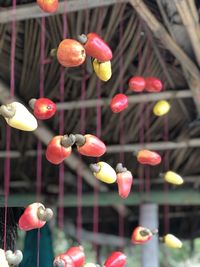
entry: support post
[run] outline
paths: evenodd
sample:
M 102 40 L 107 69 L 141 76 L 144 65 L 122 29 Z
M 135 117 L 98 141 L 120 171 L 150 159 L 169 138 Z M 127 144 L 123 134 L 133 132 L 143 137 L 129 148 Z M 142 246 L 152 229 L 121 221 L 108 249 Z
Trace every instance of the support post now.
M 155 235 L 152 240 L 147 243 L 142 245 L 142 246 L 141 267 L 159 267 L 159 250 L 158 237 L 159 236 Z M 140 206 L 140 224 L 141 226 L 149 228 L 151 230 L 158 228 L 158 205 L 153 203 L 145 203 Z

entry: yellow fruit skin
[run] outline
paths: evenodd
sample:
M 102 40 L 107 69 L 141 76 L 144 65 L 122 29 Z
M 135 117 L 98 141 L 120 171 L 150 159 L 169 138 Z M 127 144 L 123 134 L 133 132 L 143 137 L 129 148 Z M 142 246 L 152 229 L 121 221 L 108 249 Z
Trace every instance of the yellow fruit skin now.
M 8 263 L 6 259 L 4 250 L 2 249 L 0 249 L 0 267 L 9 267 Z
M 172 171 L 169 171 L 165 173 L 164 178 L 166 182 L 171 183 L 177 185 L 179 185 L 183 184 L 184 181 L 181 176 L 176 173 Z
M 8 124 L 9 125 L 14 128 L 25 131 L 34 131 L 37 127 L 38 126 L 37 121 L 33 115 L 28 111 L 25 106 L 18 102 L 14 102 L 10 104 L 13 105 L 16 109 L 15 115 L 11 118 L 5 118 L 5 119 Z
M 96 267 L 97 265 L 93 263 L 87 263 L 82 267 Z
M 98 62 L 97 58 L 96 60 L 95 58 L 93 62 L 93 67 L 95 72 L 99 79 L 103 81 L 107 81 L 111 78 L 112 74 L 111 63 L 110 61 L 102 62 Z
M 170 105 L 169 102 L 168 102 L 164 100 L 161 100 L 157 102 L 154 107 L 153 110 L 154 115 L 158 116 L 162 116 L 168 113 L 170 109 Z
M 115 171 L 110 165 L 105 162 L 98 162 L 97 165 L 100 166 L 101 169 L 100 170 L 98 173 L 94 173 L 94 175 L 95 177 L 103 182 L 110 184 L 114 183 L 115 181 L 116 183 L 117 176 Z
M 182 246 L 182 242 L 177 238 L 173 235 L 172 234 L 168 234 L 164 236 L 164 242 L 166 246 L 173 248 L 181 248 Z

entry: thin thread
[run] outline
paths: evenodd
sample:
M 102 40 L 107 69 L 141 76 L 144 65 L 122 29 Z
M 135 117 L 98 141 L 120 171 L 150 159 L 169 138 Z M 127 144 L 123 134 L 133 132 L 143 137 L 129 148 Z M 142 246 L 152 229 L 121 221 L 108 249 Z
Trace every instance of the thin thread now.
M 39 96 L 40 98 L 44 97 L 44 85 L 45 77 L 44 68 L 45 48 L 45 36 L 46 28 L 45 21 L 45 17 L 42 17 L 41 19 L 41 23 L 40 42 L 40 77 L 39 92 Z M 41 141 L 38 141 L 37 144 L 37 160 L 36 165 L 37 163 L 36 170 L 36 194 L 37 202 L 40 202 L 41 198 L 42 190 L 42 145 Z M 37 267 L 41 266 L 40 265 L 40 230 L 38 227 L 37 242 Z
M 64 228 L 64 185 L 65 187 L 64 178 L 65 173 L 64 168 L 64 163 L 61 163 L 59 166 L 59 200 L 58 219 L 58 226 L 61 230 L 62 229 Z M 64 97 L 65 79 L 65 72 L 63 67 L 60 67 L 60 101 L 61 103 L 64 102 Z M 64 12 L 62 16 L 63 28 L 63 39 L 65 39 L 67 35 L 67 27 L 68 29 L 67 20 L 67 7 L 66 2 L 65 0 L 64 8 Z M 59 134 L 62 135 L 64 134 L 64 110 L 61 110 L 59 114 Z
M 99 200 L 99 192 L 98 183 L 96 183 L 94 187 L 94 198 L 93 217 L 93 232 L 95 236 L 99 231 L 99 208 L 98 204 Z M 98 78 L 97 84 L 97 88 L 96 93 L 97 97 L 96 114 L 96 134 L 99 139 L 101 136 L 102 121 L 101 120 L 102 113 L 101 112 L 101 105 L 100 107 L 99 102 L 101 99 L 101 82 Z M 100 8 L 99 9 L 99 14 L 97 28 L 97 32 L 101 33 L 101 31 L 103 23 L 103 14 L 104 8 L 102 7 Z M 96 261 L 99 262 L 99 246 L 95 243 L 94 242 L 94 247 L 96 254 Z
M 144 119 L 143 115 L 138 118 L 140 118 L 139 123 L 139 143 L 143 145 L 144 143 L 145 138 L 144 131 Z M 139 191 L 141 194 L 144 190 L 144 170 L 143 166 L 140 165 L 139 168 Z M 142 47 L 141 43 L 143 42 L 139 42 L 138 51 L 138 68 L 139 70 L 141 65 L 142 59 Z M 139 104 L 139 110 L 140 110 L 139 114 L 144 114 L 144 109 L 145 105 L 143 101 L 142 103 Z M 139 35 L 142 29 L 141 21 L 140 20 L 139 27 Z M 141 39 L 141 34 L 140 37 Z M 140 73 L 139 74 L 140 76 Z
M 41 237 L 40 232 L 40 228 L 38 228 L 37 235 L 37 267 L 40 266 L 40 239 Z
M 82 234 L 82 177 L 81 173 L 82 173 L 81 169 L 81 165 L 79 165 L 77 171 L 77 217 L 76 222 L 77 220 L 77 239 L 79 243 L 81 242 Z M 81 109 L 80 115 L 81 117 L 80 122 L 81 134 L 84 135 L 85 133 L 85 124 L 86 110 L 83 106 Z M 86 75 L 84 67 L 83 70 L 83 76 L 81 84 L 81 101 L 83 101 L 85 100 L 86 90 Z M 79 153 L 79 159 L 81 162 L 82 158 L 81 155 Z
M 165 233 L 168 233 L 170 229 L 169 214 L 169 205 L 167 202 L 164 206 L 164 229 Z M 169 139 L 169 122 L 168 115 L 165 115 L 164 118 L 164 141 L 168 141 Z M 164 171 L 170 170 L 169 169 L 169 151 L 166 151 L 164 157 Z M 169 189 L 168 184 L 166 181 L 164 184 L 164 190 L 166 197 L 167 200 L 168 198 L 168 193 Z
M 4 197 L 5 195 L 4 203 L 5 207 L 4 220 L 4 251 L 6 251 L 7 245 L 6 241 L 7 235 L 7 223 L 8 203 L 9 194 L 10 182 L 10 155 L 11 135 L 11 130 L 9 126 L 7 124 L 6 129 L 6 156 L 4 164 Z M 12 97 L 14 96 L 15 84 L 15 60 L 16 40 L 16 19 L 15 21 L 16 13 L 16 0 L 12 0 L 12 6 L 13 18 L 12 25 L 11 46 L 11 57 L 10 62 L 11 66 L 10 71 L 10 96 Z
M 146 108 L 145 116 L 146 114 L 146 124 L 145 126 L 147 134 L 146 139 L 147 142 L 150 142 L 151 138 L 150 133 L 150 121 L 151 109 L 148 105 Z M 150 193 L 151 189 L 151 182 L 150 177 L 151 173 L 150 166 L 146 166 L 145 169 L 145 189 L 148 194 Z M 151 47 L 149 37 L 147 38 L 148 48 L 148 56 L 149 60 L 147 66 L 147 71 L 151 76 L 151 63 L 150 59 L 152 54 L 151 51 Z
M 120 86 L 119 90 L 121 94 L 122 93 L 124 92 L 123 85 L 124 87 L 124 60 L 122 52 L 122 41 L 124 28 L 123 19 L 123 13 L 121 13 L 120 16 L 119 35 L 120 52 L 119 59 L 119 68 L 120 82 Z M 119 115 L 119 138 L 121 149 L 119 155 L 119 160 L 123 165 L 125 161 L 124 145 L 125 143 L 125 135 L 124 131 L 125 125 L 124 116 L 124 112 L 121 112 Z M 118 218 L 119 226 L 118 230 L 119 236 L 123 238 L 124 236 L 124 216 L 120 213 L 119 212 Z M 124 246 L 124 245 L 125 244 L 121 245 Z
M 58 225 L 60 229 L 63 229 L 64 221 L 64 163 L 61 163 L 59 166 L 59 200 L 58 219 Z M 64 102 L 64 71 L 63 67 L 60 67 L 60 102 Z M 62 135 L 64 134 L 64 110 L 61 110 L 59 114 L 59 134 Z

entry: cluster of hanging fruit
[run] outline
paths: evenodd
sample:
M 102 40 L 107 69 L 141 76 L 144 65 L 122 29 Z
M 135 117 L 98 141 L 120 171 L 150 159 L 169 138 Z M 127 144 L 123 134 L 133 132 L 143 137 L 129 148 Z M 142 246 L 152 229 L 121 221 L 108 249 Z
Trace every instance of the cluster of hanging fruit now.
M 49 208 L 45 208 L 44 204 L 38 203 L 34 203 L 29 205 L 19 219 L 18 225 L 21 230 L 28 231 L 41 228 L 45 225 L 47 221 L 51 220 L 53 216 L 53 211 Z M 91 263 L 85 263 L 86 257 L 82 246 L 75 246 L 70 248 L 65 252 L 56 256 L 53 263 L 55 267 L 97 267 L 98 265 Z M 158 229 L 151 230 L 141 226 L 139 226 L 134 229 L 132 233 L 131 240 L 132 244 L 142 244 L 146 243 L 152 239 L 154 235 L 158 233 Z M 122 252 L 116 251 L 111 254 L 106 260 L 103 266 L 106 267 L 124 267 L 126 263 L 126 256 Z M 168 234 L 163 237 L 158 239 L 167 246 L 173 248 L 182 248 L 182 242 L 172 234 Z M 11 265 L 17 265 L 21 261 L 23 257 L 21 251 L 16 250 L 14 254 L 10 251 L 5 252 L 6 261 Z M 116 167 L 121 171 L 122 166 L 120 164 Z M 9 266 L 5 265 L 4 267 Z
M 100 267 L 100 266 L 94 263 L 86 263 L 86 258 L 83 247 L 81 246 L 76 246 L 78 247 L 73 247 L 69 248 L 66 252 L 59 255 L 54 259 L 54 267 Z M 108 257 L 104 263 L 103 267 L 124 267 L 126 263 L 126 256 L 122 252 L 116 251 L 115 251 Z
M 111 77 L 112 73 L 111 66 L 112 52 L 109 46 L 95 33 L 90 33 L 86 35 L 83 34 L 78 37 L 78 41 L 73 39 L 64 39 L 59 45 L 57 49 L 52 51 L 56 56 L 59 63 L 65 67 L 75 67 L 83 64 L 87 55 L 91 57 L 94 70 L 98 77 L 103 81 L 108 81 Z M 71 135 L 56 136 L 51 139 L 46 150 L 46 159 L 53 164 L 59 164 L 65 160 L 72 152 L 72 147 L 75 143 L 78 152 L 82 155 L 90 157 L 101 157 L 106 151 L 106 146 L 100 139 L 93 135 L 89 134 L 82 135 L 78 134 L 69 134 Z M 32 99 L 28 103 L 33 110 L 33 116 L 24 105 L 16 101 L 8 104 L 0 106 L 0 113 L 11 127 L 25 131 L 33 131 L 38 127 L 37 119 L 42 120 L 51 118 L 56 113 L 56 105 L 50 100 L 46 98 Z M 118 190 L 120 198 L 127 198 L 130 192 L 133 181 L 133 177 L 130 171 L 123 167 L 122 163 L 118 163 L 115 170 L 105 162 L 101 161 L 90 165 L 91 170 L 96 178 L 109 184 L 117 182 Z M 18 224 L 20 229 L 26 231 L 43 227 L 53 216 L 53 211 L 40 203 L 33 203 L 26 208 L 19 220 Z M 85 256 L 83 248 L 81 246 L 70 248 L 64 253 L 57 256 L 54 261 L 54 267 L 98 267 L 93 263 L 85 263 Z M 129 80 L 129 89 L 137 93 L 145 91 L 150 93 L 162 91 L 163 86 L 162 82 L 155 77 L 150 77 L 144 78 L 136 75 Z M 158 233 L 158 230 L 152 230 L 139 226 L 133 230 L 131 240 L 133 244 L 143 244 L 151 240 L 153 236 Z M 12 251 L 4 251 L 0 248 L 0 265 L 3 267 L 18 265 L 21 261 L 23 257 L 22 253 L 18 250 L 13 253 Z M 159 154 L 153 151 L 145 149 L 137 152 L 137 161 L 141 164 L 154 166 L 160 164 L 161 158 Z M 128 97 L 124 94 L 118 94 L 113 97 L 110 104 L 111 110 L 115 113 L 119 113 L 128 107 Z M 126 263 L 126 256 L 120 252 L 113 252 L 104 263 L 104 267 L 123 267 Z M 39 7 L 45 12 L 56 12 L 58 8 L 58 0 L 37 0 Z M 153 113 L 157 116 L 164 116 L 170 109 L 170 105 L 165 99 L 157 102 L 153 109 Z M 159 239 L 169 247 L 177 248 L 181 248 L 182 242 L 170 233 Z M 169 171 L 161 175 L 167 182 L 178 185 L 183 184 L 183 178 L 175 172 Z
M 109 46 L 105 42 L 98 34 L 94 33 L 88 33 L 87 35 L 83 34 L 78 36 L 77 40 L 68 38 L 61 41 L 57 49 L 51 49 L 51 56 L 54 57 L 56 56 L 59 63 L 64 67 L 76 67 L 82 65 L 85 61 L 87 56 L 92 57 L 92 63 L 94 71 L 99 78 L 99 79 L 103 81 L 107 81 L 111 78 L 112 72 L 111 66 L 112 52 Z
M 40 98 L 38 99 L 30 99 L 29 103 L 33 110 L 34 115 L 32 115 L 26 107 L 22 104 L 16 101 L 5 105 L 1 105 L 0 108 L 0 115 L 2 115 L 5 119 L 8 125 L 19 130 L 26 131 L 32 131 L 36 130 L 38 126 L 37 119 L 44 120 L 51 118 L 55 113 L 56 111 L 56 106 L 54 102 L 47 98 Z
M 131 242 L 134 244 L 142 244 L 146 243 L 152 239 L 154 235 L 158 234 L 158 230 L 157 229 L 151 230 L 145 227 L 139 226 L 133 230 L 131 238 Z M 175 248 L 180 248 L 182 247 L 182 243 L 178 238 L 171 234 L 167 234 L 163 237 L 161 237 L 158 239 L 168 247 Z
M 133 76 L 135 77 L 131 77 L 128 84 L 129 84 L 129 90 L 133 91 L 137 93 L 145 91 L 151 93 L 156 93 L 160 92 L 163 88 L 163 86 L 162 81 L 155 77 L 149 77 L 145 78 L 140 76 Z M 112 98 L 110 103 L 110 107 L 113 113 L 119 113 L 126 109 L 128 106 L 128 98 L 125 94 L 121 93 L 117 94 Z M 153 110 L 153 114 L 156 116 L 163 116 L 168 113 L 170 109 L 170 105 L 168 101 L 164 100 L 160 100 L 154 105 Z

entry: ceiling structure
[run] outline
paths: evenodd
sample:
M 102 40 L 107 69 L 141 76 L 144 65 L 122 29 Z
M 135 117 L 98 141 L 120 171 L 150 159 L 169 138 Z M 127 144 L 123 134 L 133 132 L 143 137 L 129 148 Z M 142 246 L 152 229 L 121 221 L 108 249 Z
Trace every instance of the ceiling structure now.
M 101 138 L 108 147 L 108 153 L 100 159 L 114 166 L 124 157 L 124 164 L 133 173 L 134 181 L 131 195 L 125 202 L 118 198 L 116 185 L 99 184 L 99 196 L 101 231 L 116 234 L 118 230 L 115 226 L 119 211 L 124 211 L 126 226 L 125 236 L 129 236 L 133 226 L 138 221 L 138 205 L 143 201 L 152 201 L 160 204 L 160 219 L 163 223 L 164 212 L 163 205 L 170 203 L 170 223 L 179 236 L 192 237 L 199 234 L 198 223 L 191 230 L 183 218 L 190 220 L 195 217 L 200 223 L 198 206 L 200 202 L 198 197 L 200 184 L 199 180 L 200 168 L 199 160 L 200 152 L 200 123 L 198 119 L 200 110 L 200 40 L 198 3 L 193 0 L 172 1 L 162 0 L 147 1 L 137 0 L 124 1 L 110 0 L 72 0 L 67 2 L 65 11 L 64 2 L 60 3 L 59 13 L 45 17 L 45 51 L 46 63 L 44 67 L 44 87 L 45 96 L 58 103 L 58 110 L 64 110 L 64 133 L 80 133 L 83 129 L 88 133 L 94 134 L 100 132 Z M 45 157 L 45 148 L 51 138 L 59 133 L 59 111 L 55 117 L 45 122 L 33 133 L 27 133 L 12 129 L 11 134 L 11 176 L 9 205 L 23 206 L 35 200 L 36 187 L 37 142 L 42 140 L 42 193 L 44 200 L 52 205 L 58 205 L 59 183 L 59 168 L 50 164 Z M 15 96 L 17 100 L 27 105 L 30 99 L 39 97 L 40 79 L 40 64 L 41 18 L 43 14 L 33 1 L 18 0 L 15 17 L 17 26 L 15 66 Z M 96 32 L 110 45 L 114 54 L 112 64 L 113 75 L 108 83 L 99 82 L 92 70 L 90 59 L 81 67 L 65 69 L 65 82 L 64 103 L 60 103 L 60 64 L 49 56 L 51 49 L 57 47 L 63 36 L 63 11 L 67 19 L 67 37 L 74 38 L 83 33 Z M 94 199 L 93 190 L 97 183 L 88 166 L 97 160 L 79 156 L 74 148 L 74 154 L 65 160 L 65 207 L 67 216 L 66 220 L 75 223 L 76 217 L 77 170 L 81 173 L 83 180 L 83 224 L 86 229 L 92 229 L 92 215 Z M 0 1 L 0 102 L 5 103 L 9 98 L 10 74 L 11 28 L 12 15 L 11 0 Z M 164 82 L 164 92 L 157 94 L 136 94 L 128 89 L 128 80 L 132 75 L 155 76 Z M 134 154 L 141 147 L 158 150 L 164 161 L 157 167 L 145 168 L 139 165 Z M 129 106 L 122 114 L 113 114 L 109 107 L 109 100 L 121 90 L 129 96 Z M 180 188 L 165 185 L 159 174 L 169 169 L 177 172 L 185 178 L 185 184 Z M 156 118 L 152 113 L 152 109 L 157 99 L 168 99 L 171 104 L 171 111 L 167 117 Z M 6 127 L 4 119 L 0 117 L 0 175 L 4 176 L 5 144 L 5 131 Z M 101 106 L 101 130 L 97 125 L 97 114 Z M 3 207 L 3 183 L 1 183 L 1 194 L 0 203 Z M 87 88 L 83 96 L 83 86 Z

